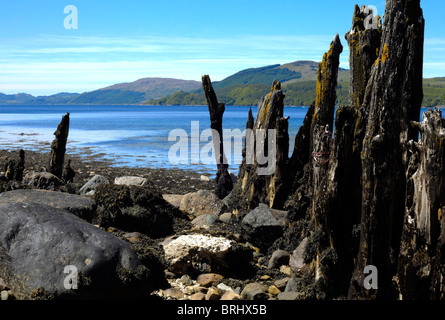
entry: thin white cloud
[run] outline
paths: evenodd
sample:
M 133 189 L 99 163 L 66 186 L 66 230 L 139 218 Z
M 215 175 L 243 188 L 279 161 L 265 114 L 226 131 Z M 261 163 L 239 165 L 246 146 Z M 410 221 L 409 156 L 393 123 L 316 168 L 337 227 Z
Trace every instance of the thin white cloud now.
M 323 55 L 328 49 L 333 36 L 299 36 L 291 35 L 273 36 L 245 35 L 228 38 L 163 37 L 157 36 L 117 37 L 40 35 L 32 39 L 0 39 L 0 92 L 11 93 L 23 91 L 35 94 L 50 94 L 62 91 L 72 91 L 79 92 L 88 91 L 121 82 L 129 82 L 145 77 L 167 77 L 194 80 L 200 80 L 202 74 L 210 74 L 215 82 L 243 69 L 273 64 L 281 64 L 299 60 L 307 60 L 320 61 Z M 425 54 L 424 77 L 445 76 L 445 39 L 441 38 L 425 39 Z M 344 49 L 340 59 L 340 67 L 349 68 L 349 50 L 346 41 L 342 40 Z
M 201 74 L 211 74 L 214 80 L 220 80 L 242 69 L 263 66 L 269 64 L 279 64 L 313 57 L 316 61 L 321 59 L 323 52 L 327 50 L 332 37 L 314 36 L 267 36 L 247 35 L 230 38 L 211 38 L 175 37 L 143 36 L 129 38 L 123 37 L 90 37 L 41 35 L 33 39 L 18 39 L 0 42 L 0 50 L 3 54 L 0 58 L 0 92 L 12 93 L 16 91 L 26 91 L 32 93 L 43 94 L 45 89 L 48 94 L 57 92 L 64 86 L 64 90 L 85 91 L 120 82 L 136 80 L 145 77 L 168 77 L 195 80 L 200 80 Z

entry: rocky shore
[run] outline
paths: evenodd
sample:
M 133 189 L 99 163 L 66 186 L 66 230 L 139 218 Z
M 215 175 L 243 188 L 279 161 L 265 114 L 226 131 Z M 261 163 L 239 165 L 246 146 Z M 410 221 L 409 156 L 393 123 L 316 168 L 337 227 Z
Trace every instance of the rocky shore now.
M 26 151 L 23 181 L 1 181 L 2 191 L 0 197 L 1 243 L 3 247 L 1 289 L 3 299 L 26 299 L 100 298 L 107 297 L 151 299 L 155 297 L 170 300 L 231 300 L 274 299 L 283 300 L 296 299 L 302 296 L 285 291 L 291 276 L 290 264 L 291 253 L 281 250 L 268 253 L 249 242 L 237 216 L 228 210 L 226 204 L 213 193 L 216 183 L 201 174 L 190 171 L 116 167 L 106 162 L 73 156 L 66 156 L 76 174 L 72 182 L 66 184 L 47 172 L 41 170 L 48 164 L 48 153 Z M 88 225 L 99 231 L 111 249 L 113 241 L 119 240 L 124 248 L 132 248 L 126 253 L 135 252 L 143 267 L 155 274 L 157 285 L 146 288 L 143 292 L 121 288 L 116 294 L 87 290 L 60 290 L 65 275 L 62 263 L 59 270 L 48 265 L 63 258 L 54 256 L 49 252 L 55 249 L 44 241 L 51 231 L 33 230 L 39 227 L 35 219 L 57 220 L 55 215 L 63 216 L 67 223 L 56 222 L 57 233 L 70 234 L 77 231 L 71 230 L 73 223 L 79 223 L 77 217 L 83 219 L 81 229 Z M 252 219 L 245 223 L 253 230 L 280 229 L 286 225 L 286 211 L 270 210 L 265 206 L 252 215 Z M 64 258 L 67 266 L 80 259 L 77 255 L 82 255 L 83 262 L 93 260 L 89 248 L 79 249 L 79 239 L 70 240 L 53 234 L 56 243 L 74 241 L 64 248 L 76 247 L 76 251 Z M 49 267 L 56 275 L 43 281 L 33 280 L 29 266 L 38 267 L 24 257 L 31 252 L 41 265 L 39 273 L 46 273 Z M 19 158 L 19 152 L 1 150 L 0 163 L 6 163 L 10 160 Z M 23 229 L 36 235 L 29 243 L 23 244 Z M 19 266 L 6 263 L 5 257 L 15 259 Z M 101 287 L 108 279 L 91 281 Z M 88 280 L 78 280 L 88 283 L 95 275 L 88 274 Z M 90 229 L 87 234 L 91 236 L 96 232 Z M 24 251 L 17 252 L 20 243 Z M 145 284 L 148 279 L 137 279 Z M 303 258 L 294 256 L 291 261 Z M 261 224 L 257 220 L 256 215 L 262 219 Z M 99 261 L 104 257 L 95 256 Z

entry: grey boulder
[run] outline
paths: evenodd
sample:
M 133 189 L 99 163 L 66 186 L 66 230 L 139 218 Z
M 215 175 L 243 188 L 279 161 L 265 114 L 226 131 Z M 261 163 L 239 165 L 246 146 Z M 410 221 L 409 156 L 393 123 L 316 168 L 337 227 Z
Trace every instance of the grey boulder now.
M 31 202 L 41 204 L 45 204 L 57 208 L 66 210 L 75 215 L 89 222 L 93 219 L 96 207 L 95 201 L 89 197 L 66 193 L 35 189 L 21 189 L 0 193 L 0 204 L 3 204 L 17 202 Z
M 90 194 L 92 192 L 94 193 L 97 187 L 101 184 L 107 184 L 111 182 L 105 177 L 101 175 L 96 175 L 92 178 L 80 188 L 79 193 L 82 195 Z
M 277 239 L 283 235 L 283 229 L 286 224 L 286 212 L 272 209 L 264 204 L 260 204 L 258 207 L 248 213 L 242 220 L 242 226 L 246 233 L 247 239 L 256 246 L 259 247 L 261 251 L 266 252 L 276 239 Z
M 142 298 L 158 287 L 158 278 L 162 270 L 154 263 L 152 268 L 142 264 L 138 257 L 131 249 L 129 244 L 75 216 L 63 210 L 37 203 L 18 202 L 0 204 L 0 275 L 12 290 L 18 299 L 109 299 Z
M 26 174 L 22 181 L 26 185 L 35 187 L 39 189 L 52 190 L 57 190 L 65 184 L 62 180 L 53 174 L 49 172 L 31 172 Z

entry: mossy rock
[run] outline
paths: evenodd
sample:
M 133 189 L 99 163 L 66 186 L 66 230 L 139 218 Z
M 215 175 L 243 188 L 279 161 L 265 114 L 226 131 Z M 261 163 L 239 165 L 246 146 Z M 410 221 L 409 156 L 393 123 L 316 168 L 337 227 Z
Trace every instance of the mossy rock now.
M 168 235 L 173 232 L 173 219 L 183 215 L 179 210 L 164 200 L 162 196 L 157 190 L 150 186 L 130 186 L 124 185 L 102 184 L 96 189 L 95 198 L 97 205 L 97 211 L 93 223 L 105 228 L 114 227 L 126 231 L 138 231 L 151 237 L 156 238 Z

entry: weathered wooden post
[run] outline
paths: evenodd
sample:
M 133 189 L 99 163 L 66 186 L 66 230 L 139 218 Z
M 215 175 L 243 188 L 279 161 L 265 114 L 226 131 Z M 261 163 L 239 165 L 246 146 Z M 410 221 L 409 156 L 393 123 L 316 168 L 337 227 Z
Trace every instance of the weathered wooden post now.
M 51 154 L 49 166 L 49 172 L 60 178 L 62 178 L 66 148 L 67 141 L 69 132 L 69 121 L 70 123 L 69 113 L 67 113 L 62 119 L 55 132 L 54 131 L 55 138 L 52 143 L 51 148 Z
M 217 164 L 217 168 L 216 181 L 217 185 L 216 194 L 221 199 L 227 196 L 233 188 L 233 183 L 230 175 L 228 171 L 228 163 L 224 152 L 222 120 L 225 109 L 225 105 L 218 102 L 216 94 L 214 90 L 209 76 L 205 74 L 202 78 L 202 83 L 204 92 L 207 102 L 210 116 L 212 133 L 215 156 Z
M 358 256 L 349 291 L 349 298 L 397 298 L 392 280 L 396 269 L 405 212 L 406 190 L 406 171 L 411 157 L 407 145 L 410 140 L 418 141 L 419 130 L 410 122 L 419 120 L 423 94 L 422 89 L 424 22 L 420 0 L 409 1 L 387 0 L 378 58 L 373 65 L 363 101 L 363 108 L 369 110 L 369 114 L 361 152 L 362 166 L 362 185 L 361 238 Z M 379 272 L 379 283 L 378 290 L 366 290 L 363 285 L 365 266 L 375 266 Z

